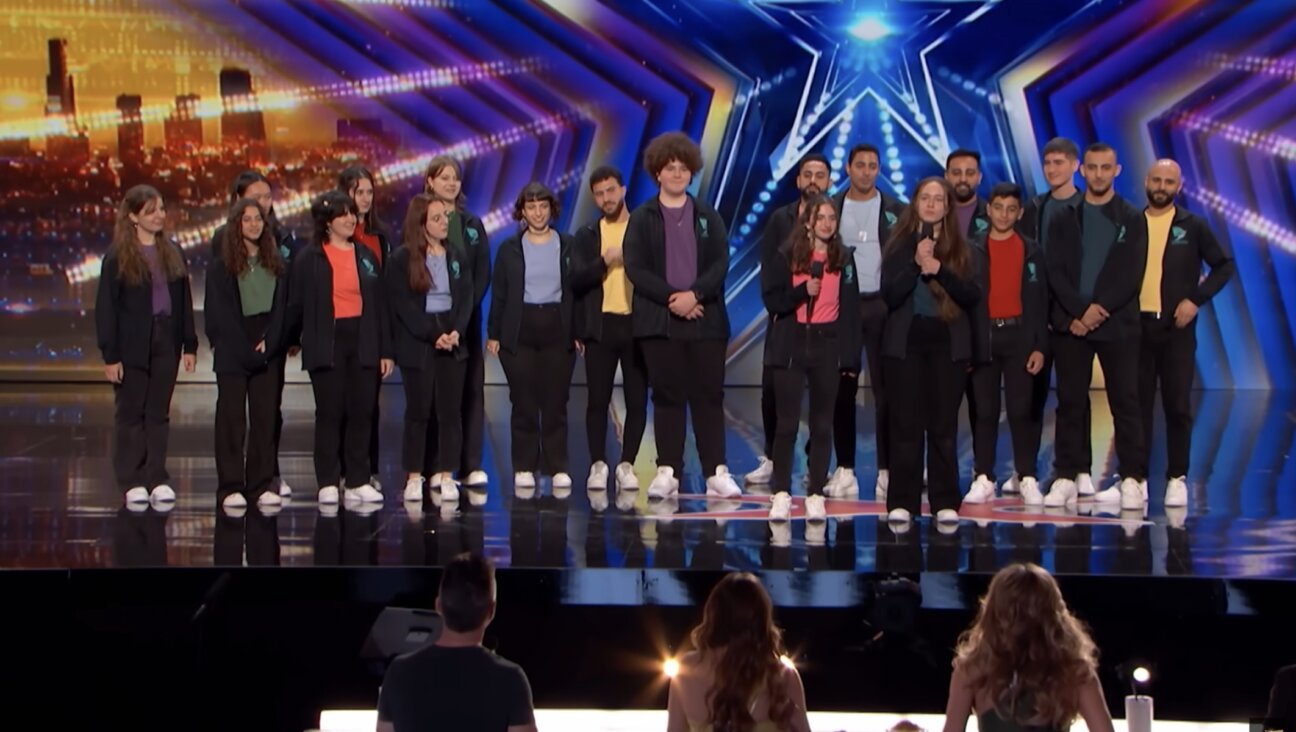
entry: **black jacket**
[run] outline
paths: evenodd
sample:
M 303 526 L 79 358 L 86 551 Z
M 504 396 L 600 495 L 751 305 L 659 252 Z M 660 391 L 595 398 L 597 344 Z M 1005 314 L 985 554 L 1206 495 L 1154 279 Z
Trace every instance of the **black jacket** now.
M 321 245 L 308 245 L 300 251 L 291 269 L 285 331 L 286 344 L 301 343 L 303 368 L 309 370 L 333 367 L 335 323 L 333 304 L 333 271 L 327 255 Z M 380 358 L 392 358 L 391 332 L 378 262 L 372 252 L 362 245 L 355 245 L 354 249 L 362 301 L 362 313 L 360 317 L 359 358 L 362 365 L 377 367 Z
M 602 255 L 600 218 L 582 227 L 573 235 L 572 254 L 572 286 L 575 297 L 575 332 L 578 339 L 596 341 L 601 339 L 603 292 L 603 281 L 608 269 Z
M 884 328 L 882 350 L 884 356 L 904 359 L 907 349 L 909 328 L 914 316 L 913 307 L 913 292 L 917 286 L 928 286 L 923 280 L 919 266 L 914 261 L 918 239 L 917 234 L 912 234 L 907 241 L 899 243 L 885 255 L 882 268 L 882 295 L 889 311 Z M 986 281 L 986 264 L 983 251 L 972 248 L 972 268 L 969 278 L 960 278 L 943 265 L 934 279 L 943 286 L 949 296 L 961 309 L 958 318 L 948 323 L 951 339 L 951 356 L 953 361 L 985 359 L 981 346 L 974 344 L 972 320 L 985 298 L 980 283 Z
M 1172 316 L 1179 302 L 1186 299 L 1198 306 L 1204 305 L 1225 286 L 1236 270 L 1235 262 L 1223 249 L 1204 219 L 1180 207 L 1176 208 L 1162 261 L 1161 302 L 1163 316 Z M 1210 273 L 1203 281 L 1200 276 L 1203 261 L 1210 266 Z
M 402 245 L 386 261 L 383 277 L 392 322 L 393 348 L 396 363 L 403 369 L 425 369 L 435 348 L 435 342 L 444 332 L 429 332 L 426 314 L 426 295 L 412 289 L 409 284 L 410 250 Z M 467 329 L 474 307 L 473 286 L 465 253 L 459 247 L 446 246 L 446 256 L 450 279 L 451 308 L 450 315 L 454 328 L 460 335 L 460 345 L 451 352 L 459 360 L 467 357 Z M 418 262 L 418 266 L 426 266 L 425 262 Z
M 95 317 L 98 342 L 105 364 L 121 363 L 128 367 L 147 368 L 150 360 L 152 309 L 152 288 L 150 279 L 136 285 L 128 285 L 119 275 L 119 264 L 116 250 L 111 248 L 102 263 L 96 298 Z M 174 341 L 177 347 L 177 362 L 181 353 L 196 354 L 198 345 L 194 319 L 190 281 L 187 275 L 168 282 L 174 326 Z M 166 242 L 158 246 L 170 246 L 180 250 L 174 242 Z
M 473 292 L 473 307 L 467 333 L 466 343 L 471 350 L 480 351 L 482 344 L 481 306 L 492 279 L 491 249 L 484 225 L 480 218 L 466 211 L 458 211 L 453 221 L 461 227 L 465 253 L 464 262 L 474 287 Z
M 1117 194 L 1101 208 L 1101 212 L 1116 226 L 1117 234 L 1097 279 L 1092 302 L 1083 300 L 1078 291 L 1082 256 L 1084 204 L 1077 205 L 1070 216 L 1054 217 L 1050 224 L 1048 263 L 1048 280 L 1052 296 L 1051 323 L 1055 332 L 1068 333 L 1073 320 L 1080 318 L 1092 303 L 1100 304 L 1109 314 L 1109 319 L 1086 337 L 1092 340 L 1106 342 L 1135 337 L 1140 333 L 1138 298 L 1147 259 L 1147 222 L 1144 214 Z
M 667 305 L 670 297 L 677 290 L 666 281 L 665 224 L 658 197 L 654 197 L 633 211 L 627 229 L 624 252 L 627 275 L 634 287 L 632 308 L 634 337 L 660 337 L 728 340 L 730 329 L 725 302 L 725 283 L 729 262 L 729 244 L 725 225 L 714 209 L 700 200 L 694 199 L 694 232 L 697 243 L 697 278 L 690 288 L 704 307 L 703 316 L 694 322 L 672 315 Z
M 1023 214 L 1017 226 L 1018 232 L 1025 238 L 1041 241 L 1041 234 L 1044 230 L 1044 204 L 1052 196 L 1051 191 L 1047 190 L 1025 203 Z M 1071 199 L 1064 199 L 1059 202 L 1064 205 L 1073 208 L 1083 201 L 1084 192 L 1078 189 Z
M 266 346 L 264 354 L 254 350 L 255 343 L 249 341 L 243 329 L 243 309 L 237 276 L 230 273 L 222 260 L 216 259 L 209 263 L 206 273 L 204 301 L 204 323 L 206 336 L 213 350 L 213 364 L 215 373 L 253 373 L 263 368 L 269 359 L 286 349 L 284 332 L 288 287 L 288 269 L 286 263 L 284 273 L 277 277 L 270 318 L 264 335 Z
M 771 319 L 767 332 L 764 359 L 764 366 L 787 368 L 792 364 L 794 354 L 806 344 L 796 316 L 797 310 L 808 305 L 810 298 L 805 283 L 792 287 L 791 248 L 789 244 L 783 246 L 762 267 L 761 278 L 762 298 Z M 860 322 L 858 277 L 851 247 L 845 247 L 845 264 L 840 273 L 839 300 L 839 311 L 836 323 L 840 371 L 858 374 L 859 370 L 862 332 Z
M 1046 355 L 1049 351 L 1048 334 L 1049 298 L 1047 279 L 1047 262 L 1042 250 L 1035 241 L 1020 235 L 1025 245 L 1020 295 L 1023 309 L 1022 319 L 1023 324 L 1019 331 L 1023 339 L 1022 346 L 1026 353 L 1038 351 Z M 985 263 L 985 279 L 980 283 L 984 296 L 976 310 L 975 325 L 979 360 L 988 360 L 990 356 L 990 323 L 988 309 L 990 294 L 989 273 L 991 265 L 987 236 L 983 234 L 970 238 L 969 245 L 978 252 Z
M 503 350 L 512 351 L 517 348 L 520 336 L 526 279 L 523 233 L 519 232 L 501 243 L 495 259 L 491 291 L 491 303 L 487 326 L 487 339 L 499 341 Z M 574 298 L 572 286 L 572 237 L 559 233 L 561 293 L 560 308 L 564 342 L 568 351 L 574 347 Z

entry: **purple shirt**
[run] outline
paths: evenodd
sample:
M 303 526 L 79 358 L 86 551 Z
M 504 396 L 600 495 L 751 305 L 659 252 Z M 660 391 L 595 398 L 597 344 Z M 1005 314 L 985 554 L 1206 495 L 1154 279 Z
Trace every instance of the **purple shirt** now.
M 974 197 L 967 205 L 956 205 L 956 215 L 961 227 L 960 231 L 966 236 L 969 230 L 969 227 L 976 211 L 978 199 Z
M 152 314 L 157 315 L 170 315 L 172 311 L 168 282 L 162 267 L 158 245 L 151 246 L 141 246 L 150 271 L 152 302 Z
M 692 288 L 697 278 L 698 258 L 698 246 L 694 229 L 694 206 L 691 198 L 686 198 L 685 204 L 679 208 L 670 208 L 664 205 L 660 206 L 664 221 L 665 231 L 665 255 L 666 259 L 665 278 L 668 284 L 676 291 L 685 291 Z

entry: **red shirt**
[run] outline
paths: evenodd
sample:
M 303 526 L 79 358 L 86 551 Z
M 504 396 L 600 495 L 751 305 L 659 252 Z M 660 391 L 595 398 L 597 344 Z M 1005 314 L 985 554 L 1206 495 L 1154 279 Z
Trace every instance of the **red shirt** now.
M 990 263 L 988 307 L 990 319 L 1000 319 L 1021 317 L 1023 313 L 1021 293 L 1022 273 L 1025 260 L 1025 249 L 1023 240 L 1014 232 L 1009 238 L 1001 240 L 987 237 L 988 258 Z
M 338 319 L 357 317 L 361 316 L 363 308 L 357 265 L 356 253 L 351 250 L 344 250 L 326 243 L 323 247 L 332 269 L 334 317 Z
M 383 265 L 383 255 L 378 237 L 365 231 L 363 219 L 358 219 L 354 235 L 354 240 L 363 245 L 374 253 L 379 265 Z
M 797 320 L 801 323 L 823 324 L 836 322 L 839 314 L 840 280 L 840 272 L 829 272 L 825 266 L 820 289 L 819 295 L 813 299 L 814 306 L 811 318 L 807 319 L 808 304 L 797 309 Z M 793 274 L 792 283 L 794 288 L 811 279 L 809 273 Z M 814 251 L 812 255 L 812 261 L 826 262 L 827 258 L 826 252 Z

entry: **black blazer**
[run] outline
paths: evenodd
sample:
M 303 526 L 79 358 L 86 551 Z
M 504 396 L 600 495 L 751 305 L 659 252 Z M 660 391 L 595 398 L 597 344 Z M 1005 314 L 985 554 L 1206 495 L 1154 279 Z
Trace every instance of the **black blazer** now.
M 1025 203 L 1023 214 L 1017 225 L 1018 232 L 1024 237 L 1039 241 L 1041 240 L 1041 232 L 1045 231 L 1044 212 L 1044 205 L 1051 196 L 1051 191 L 1047 190 Z M 1073 208 L 1083 201 L 1084 192 L 1078 189 L 1071 198 L 1058 200 L 1061 205 Z
M 670 295 L 677 290 L 666 281 L 665 224 L 658 197 L 654 197 L 633 211 L 628 225 L 624 249 L 626 272 L 634 288 L 632 307 L 634 337 L 662 337 L 728 340 L 730 329 L 725 302 L 725 283 L 729 262 L 729 244 L 725 225 L 715 210 L 702 201 L 694 199 L 694 232 L 697 243 L 697 277 L 691 288 L 704 308 L 703 316 L 696 321 L 690 321 L 674 316 L 667 307 Z
M 904 358 L 906 354 L 909 328 L 914 316 L 913 307 L 913 292 L 917 286 L 928 286 L 923 280 L 919 266 L 914 261 L 918 239 L 916 232 L 902 242 L 898 242 L 885 254 L 882 267 L 882 295 L 889 311 L 884 327 L 882 351 L 885 357 Z M 986 278 L 986 264 L 983 252 L 970 247 L 972 268 L 968 278 L 960 278 L 943 265 L 934 279 L 943 286 L 949 296 L 962 309 L 956 320 L 948 323 L 951 337 L 951 356 L 953 361 L 983 359 L 980 346 L 974 345 L 972 319 L 984 298 L 981 284 Z
M 119 263 L 116 249 L 110 248 L 102 263 L 96 298 L 95 317 L 98 344 L 106 364 L 120 363 L 139 368 L 148 368 L 150 359 L 151 327 L 144 327 L 152 322 L 152 282 L 147 280 L 138 285 L 129 285 L 119 277 Z M 194 319 L 190 281 L 187 275 L 168 282 L 174 327 L 174 342 L 177 346 L 176 357 L 178 362 L 181 353 L 196 354 L 198 345 Z M 175 243 L 168 241 L 158 245 L 174 247 L 184 260 L 184 254 Z
M 481 306 L 492 279 L 491 249 L 484 225 L 480 218 L 466 211 L 458 210 L 453 222 L 460 226 L 464 244 L 467 271 L 474 285 L 473 294 L 474 304 L 467 332 L 466 344 L 474 351 L 480 351 L 482 344 Z
M 1022 340 L 1021 346 L 1026 354 L 1037 350 L 1045 355 L 1049 353 L 1048 330 L 1048 304 L 1047 263 L 1042 250 L 1035 241 L 1019 234 L 1025 247 L 1021 283 L 1022 317 L 1023 325 L 1019 330 Z M 974 320 L 978 350 L 978 361 L 990 360 L 990 322 L 988 313 L 990 257 L 987 236 L 983 234 L 970 238 L 969 243 L 973 249 L 978 251 L 986 264 L 984 280 L 980 283 L 984 296 L 977 308 Z
M 332 283 L 334 271 L 321 245 L 308 245 L 300 251 L 291 269 L 285 331 L 287 344 L 300 343 L 304 370 L 333 367 L 335 324 Z M 360 317 L 359 360 L 363 365 L 377 367 L 380 359 L 392 357 L 392 351 L 386 299 L 383 294 L 380 268 L 373 253 L 361 244 L 354 247 L 362 301 L 362 313 Z
M 429 331 L 425 308 L 427 297 L 409 286 L 410 250 L 402 245 L 389 257 L 384 272 L 384 285 L 392 318 L 393 346 L 396 363 L 403 369 L 425 369 L 435 349 L 435 342 L 443 333 Z M 450 353 L 459 360 L 467 358 L 466 331 L 474 309 L 473 286 L 464 251 L 458 247 L 448 245 L 445 249 L 450 278 L 451 309 L 450 314 L 454 330 L 460 333 L 460 345 Z M 425 262 L 418 262 L 418 266 L 426 266 Z
M 499 341 L 503 350 L 512 351 L 516 349 L 520 339 L 525 283 L 525 256 L 522 249 L 523 232 L 519 232 L 501 243 L 495 260 L 491 292 L 491 304 L 487 326 L 488 339 Z M 572 237 L 559 233 L 561 293 L 560 308 L 564 342 L 567 349 L 572 350 L 574 346 L 574 298 L 572 286 Z
M 1162 261 L 1161 299 L 1163 316 L 1172 317 L 1179 302 L 1186 299 L 1198 306 L 1204 305 L 1225 286 L 1236 270 L 1235 262 L 1223 249 L 1204 219 L 1182 208 L 1176 207 Z M 1203 261 L 1210 266 L 1210 273 L 1203 281 L 1200 276 Z
M 810 298 L 805 283 L 792 287 L 791 247 L 788 243 L 763 265 L 761 275 L 762 298 L 771 320 L 767 333 L 763 365 L 785 369 L 792 364 L 794 354 L 806 345 L 796 317 L 797 311 L 808 304 Z M 840 371 L 858 374 L 859 370 L 862 332 L 860 322 L 858 278 L 853 257 L 853 248 L 845 247 L 845 265 L 840 273 L 839 312 L 836 323 Z
M 1102 306 L 1110 315 L 1109 319 L 1086 337 L 1094 341 L 1107 342 L 1137 337 L 1140 331 L 1138 298 L 1147 259 L 1147 223 L 1143 212 L 1135 208 L 1119 195 L 1114 195 L 1112 199 L 1101 207 L 1101 211 L 1115 226 L 1117 234 L 1098 277 L 1092 301 Z M 1056 216 L 1050 223 L 1048 254 L 1048 279 L 1052 295 L 1051 322 L 1054 331 L 1068 334 L 1072 320 L 1080 318 L 1092 303 L 1081 298 L 1078 290 L 1081 265 L 1084 207 L 1083 201 L 1073 209 L 1070 216 Z
M 213 364 L 215 373 L 253 373 L 264 367 L 270 359 L 285 349 L 284 336 L 285 315 L 287 307 L 288 273 L 287 262 L 283 274 L 277 277 L 270 318 L 265 333 L 266 348 L 264 354 L 254 351 L 255 343 L 249 341 L 242 327 L 243 310 L 237 276 L 230 273 L 223 260 L 215 259 L 207 266 L 204 302 L 204 322 L 206 336 L 213 350 Z
M 575 297 L 575 332 L 578 339 L 596 341 L 601 339 L 603 291 L 603 281 L 608 269 L 602 255 L 600 219 L 581 227 L 573 236 L 572 286 Z M 623 240 L 623 261 L 624 257 L 624 244 Z

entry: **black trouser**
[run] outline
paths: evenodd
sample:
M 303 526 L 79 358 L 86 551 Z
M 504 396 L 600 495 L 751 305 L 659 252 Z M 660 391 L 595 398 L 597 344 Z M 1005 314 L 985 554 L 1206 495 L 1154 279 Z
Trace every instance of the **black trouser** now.
M 368 459 L 371 471 L 376 475 L 379 471 L 379 436 L 380 414 L 379 407 L 381 386 L 383 381 L 380 370 L 375 370 L 375 376 L 377 380 L 373 393 L 368 441 Z M 341 466 L 342 474 L 348 474 L 347 463 L 347 451 L 343 445 L 339 455 Z M 344 415 L 340 429 L 344 435 L 347 431 L 347 421 Z
M 253 373 L 238 372 L 216 373 L 218 391 L 214 432 L 219 501 L 232 492 L 244 491 L 249 501 L 255 501 L 263 491 L 271 490 L 276 455 L 274 434 L 278 401 L 279 375 L 282 359 L 281 355 Z M 242 325 L 245 336 L 252 345 L 262 340 L 271 316 L 267 313 L 242 318 Z
M 639 342 L 645 359 L 654 408 L 654 432 L 658 455 L 657 466 L 674 468 L 677 477 L 682 473 L 686 432 L 686 410 L 691 410 L 695 438 L 704 476 L 711 477 L 718 466 L 725 464 L 724 419 L 724 377 L 727 343 L 725 339 L 688 340 L 657 337 L 643 339 Z
M 1067 335 L 1055 341 L 1059 410 L 1055 441 L 1057 448 L 1056 472 L 1058 477 L 1074 480 L 1077 474 L 1090 469 L 1083 461 L 1085 454 L 1084 444 L 1092 440 L 1085 428 L 1084 418 L 1089 400 L 1093 360 L 1096 355 L 1104 371 L 1107 397 L 1114 421 L 1116 449 L 1121 477 L 1141 480 L 1146 477 L 1146 454 L 1138 400 L 1138 348 L 1133 339 L 1103 342 Z
M 1055 368 L 1055 355 L 1059 341 L 1072 336 L 1049 331 L 1050 349 L 1045 355 L 1044 365 L 1034 385 L 1032 420 L 1040 424 L 1042 432 L 1043 417 Z M 1092 442 L 1091 438 L 1082 440 L 1081 451 L 1081 468 L 1078 472 L 1091 473 L 1093 463 Z M 1092 423 L 1091 404 L 1086 400 L 1084 404 L 1083 431 L 1085 435 L 1092 435 Z M 1056 436 L 1056 426 L 1060 419 L 1055 419 L 1054 460 L 1054 472 L 1057 473 L 1059 455 Z M 1060 416 L 1060 405 L 1057 411 Z
M 280 357 L 271 362 L 270 366 L 274 372 L 276 381 L 275 392 L 275 412 L 274 417 L 275 421 L 273 438 L 274 444 L 274 460 L 273 475 L 276 479 L 281 477 L 281 471 L 279 461 L 279 450 L 284 422 L 282 409 L 283 391 L 286 381 L 286 359 L 285 354 L 280 354 Z
M 1153 410 L 1156 388 L 1159 380 L 1167 433 L 1167 479 L 1187 476 L 1193 417 L 1191 409 L 1191 389 L 1195 373 L 1196 321 L 1183 328 L 1175 327 L 1173 317 L 1157 317 L 1145 314 L 1142 321 L 1138 387 L 1144 439 L 1145 454 L 1150 454 L 1152 442 Z
M 371 412 L 373 405 L 373 392 L 377 388 L 376 365 L 361 365 L 359 358 L 359 329 L 360 317 L 335 320 L 333 366 L 313 369 L 310 374 L 316 405 L 315 416 L 314 461 L 318 487 L 338 486 L 343 477 L 339 451 L 345 449 L 347 457 L 345 487 L 354 488 L 367 484 L 371 477 L 371 467 L 368 461 Z M 345 436 L 342 426 L 345 418 Z
M 923 483 L 923 454 L 926 446 L 927 486 L 931 510 L 958 509 L 961 502 L 956 448 L 957 420 L 967 377 L 967 362 L 952 360 L 950 328 L 941 319 L 915 315 L 910 325 L 905 358 L 886 357 L 884 382 L 890 402 L 904 407 L 891 410 L 890 482 L 887 500 L 888 511 L 903 507 L 915 516 L 920 512 Z
M 551 475 L 568 471 L 567 407 L 574 361 L 573 345 L 564 338 L 559 304 L 523 305 L 518 346 L 512 350 L 500 350 L 500 356 L 510 391 L 512 459 L 514 472 L 541 472 Z
M 466 477 L 469 473 L 482 468 L 485 409 L 484 405 L 485 363 L 481 333 L 481 312 L 479 304 L 470 323 L 467 336 L 467 356 L 463 394 L 462 415 L 463 435 L 460 475 Z
M 837 324 L 799 326 L 798 347 L 788 368 L 772 368 L 772 374 L 778 411 L 773 454 L 774 468 L 772 492 L 786 492 L 790 489 L 794 448 L 799 427 L 802 396 L 809 384 L 809 495 L 822 495 L 828 467 L 833 419 L 833 407 L 840 379 L 840 356 L 837 338 Z
M 860 298 L 862 341 L 875 408 L 875 430 L 877 470 L 887 470 L 889 463 L 890 426 L 888 405 L 884 381 L 883 359 L 881 354 L 883 330 L 888 312 L 884 301 L 877 294 L 867 294 Z M 859 377 L 850 377 L 842 375 L 840 379 L 834 407 L 834 437 L 837 466 L 854 469 L 856 461 L 857 420 L 856 405 Z
M 138 486 L 149 488 L 166 483 L 169 479 L 166 464 L 169 435 L 169 409 L 179 367 L 180 353 L 175 342 L 172 316 L 155 316 L 151 321 L 138 326 L 151 328 L 149 364 L 146 368 L 124 365 L 122 381 L 114 386 L 115 407 L 114 411 L 115 443 L 113 462 L 116 481 L 123 490 Z
M 992 321 L 990 333 L 991 361 L 974 367 L 971 379 L 975 419 L 973 425 L 974 475 L 984 474 L 995 480 L 995 474 L 999 418 L 1001 402 L 1005 402 L 1012 444 L 1015 470 L 1020 477 L 1036 477 L 1036 465 L 1043 423 L 1035 421 L 1032 401 L 1036 377 L 1027 372 L 1026 365 L 1030 352 L 1021 323 L 997 325 Z
M 600 339 L 585 341 L 585 352 L 588 398 L 586 414 L 586 425 L 591 461 L 606 461 L 606 434 L 609 411 L 617 366 L 621 366 L 626 412 L 622 445 L 619 462 L 634 463 L 646 428 L 647 396 L 647 380 L 642 356 L 633 338 L 631 316 L 603 312 Z
M 425 455 L 428 444 L 429 425 L 435 418 L 437 439 L 436 460 L 433 472 L 452 472 L 458 467 L 462 437 L 461 393 L 463 386 L 465 362 L 456 358 L 452 352 L 434 349 L 421 369 L 402 367 L 402 378 L 405 395 L 405 415 L 401 458 L 402 468 L 406 473 L 422 474 L 426 468 Z M 427 314 L 428 332 L 438 337 L 454 328 L 449 313 Z

